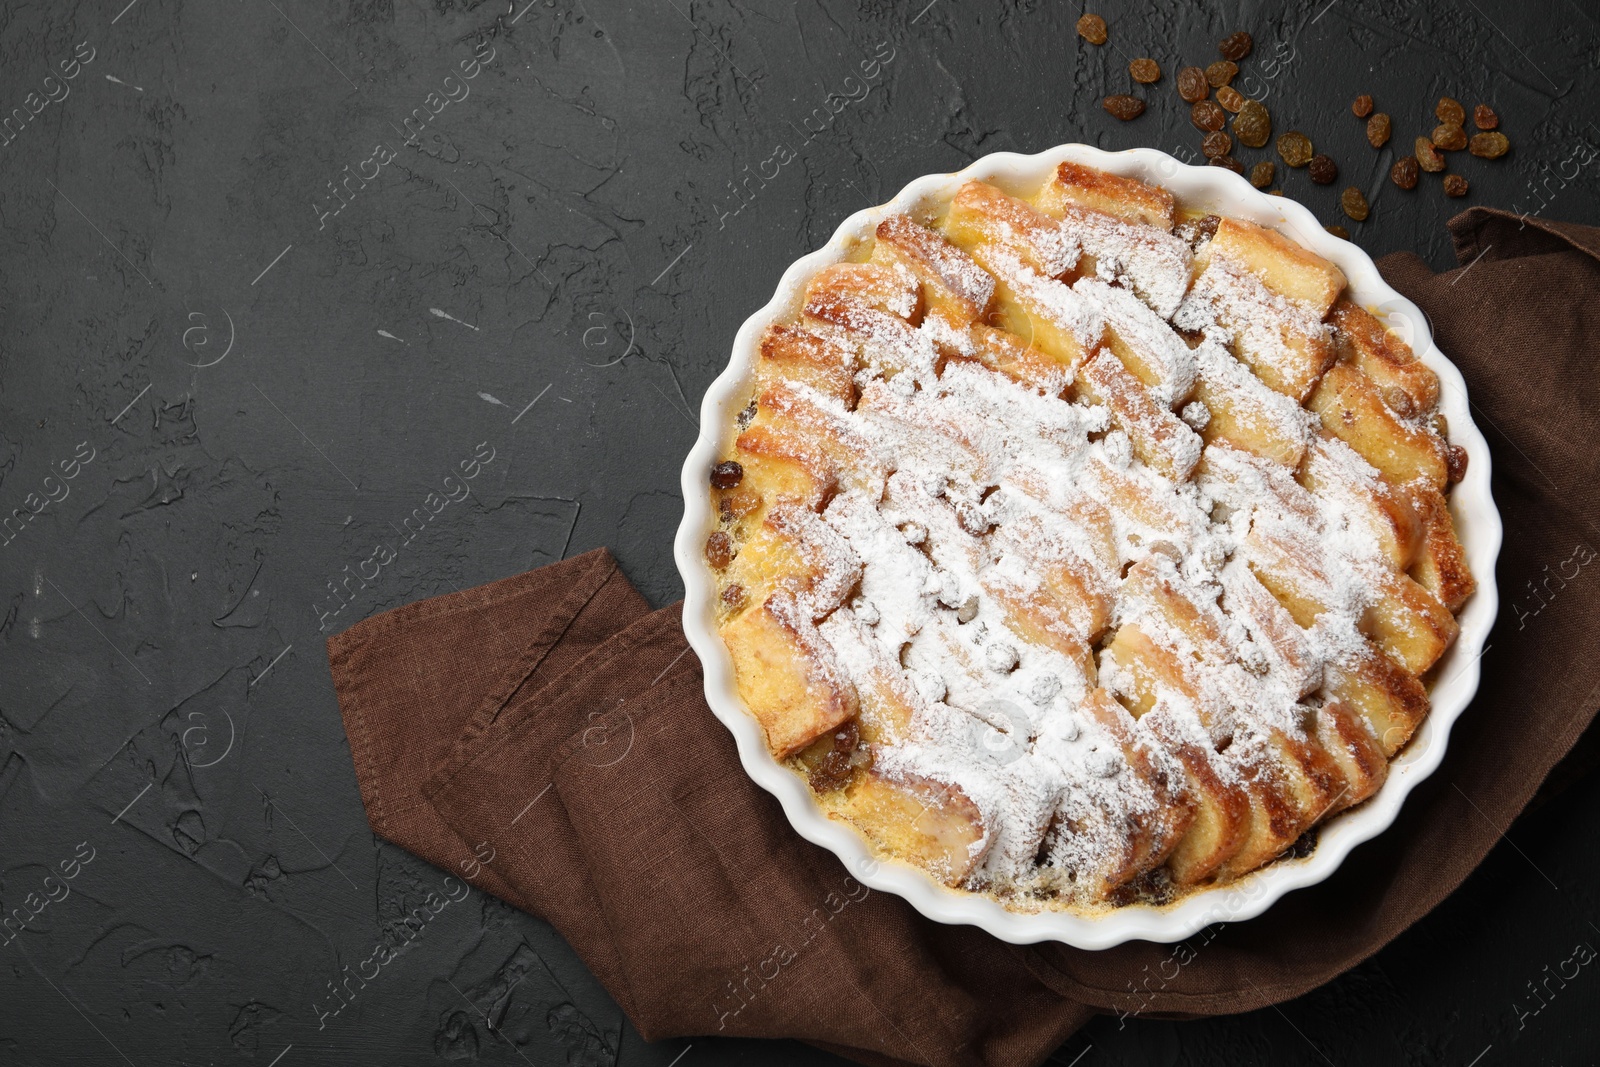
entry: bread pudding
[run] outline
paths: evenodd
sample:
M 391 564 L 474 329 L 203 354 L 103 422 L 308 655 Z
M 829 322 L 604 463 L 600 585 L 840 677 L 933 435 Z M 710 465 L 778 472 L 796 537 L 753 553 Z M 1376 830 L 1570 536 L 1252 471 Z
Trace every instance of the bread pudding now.
M 1037 189 L 1004 189 L 978 181 L 884 221 L 846 259 L 814 272 L 792 312 L 762 335 L 749 398 L 708 478 L 719 521 L 704 547 L 718 590 L 717 621 L 742 697 L 774 756 L 805 777 L 824 812 L 857 828 L 879 855 L 910 862 L 954 888 L 987 894 L 1012 910 L 1099 910 L 1140 902 L 1161 904 L 1313 846 L 1317 823 L 1372 796 L 1429 708 L 1429 672 L 1457 635 L 1456 614 L 1475 588 L 1445 497 L 1467 464 L 1438 411 L 1439 380 L 1398 335 L 1347 296 L 1339 268 L 1269 228 L 1186 209 L 1164 188 L 1067 162 Z

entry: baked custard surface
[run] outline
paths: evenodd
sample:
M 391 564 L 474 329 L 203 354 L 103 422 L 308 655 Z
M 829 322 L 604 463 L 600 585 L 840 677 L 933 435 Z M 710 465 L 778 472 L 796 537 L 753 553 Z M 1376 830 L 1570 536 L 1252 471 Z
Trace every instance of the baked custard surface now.
M 709 479 L 720 522 L 705 546 L 718 585 L 718 629 L 731 654 L 740 694 L 775 755 L 805 777 L 828 815 L 852 824 L 880 854 L 914 863 L 952 887 L 990 894 L 1012 910 L 1098 910 L 1139 901 L 1164 903 L 1311 846 L 1318 822 L 1371 796 L 1430 707 L 1425 676 L 1457 635 L 1456 615 L 1474 587 L 1445 497 L 1466 466 L 1437 409 L 1439 381 L 1398 336 L 1346 297 L 1340 269 L 1269 228 L 1185 210 L 1162 188 L 1066 162 L 1037 190 L 967 182 L 948 200 L 885 219 L 850 259 L 816 271 L 796 312 L 761 337 L 752 392 Z

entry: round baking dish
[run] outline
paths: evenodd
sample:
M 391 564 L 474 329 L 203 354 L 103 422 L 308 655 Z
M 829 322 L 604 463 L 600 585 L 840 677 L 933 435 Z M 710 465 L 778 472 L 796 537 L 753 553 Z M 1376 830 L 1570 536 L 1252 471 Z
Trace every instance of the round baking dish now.
M 732 731 L 743 766 L 752 779 L 776 797 L 799 835 L 835 853 L 856 878 L 875 889 L 897 894 L 934 921 L 975 925 L 1010 943 L 1060 941 L 1083 949 L 1103 949 L 1134 939 L 1174 943 L 1213 923 L 1242 921 L 1260 914 L 1286 893 L 1327 879 L 1355 846 L 1379 834 L 1393 822 L 1407 794 L 1441 764 L 1452 725 L 1478 689 L 1480 656 L 1499 607 L 1494 570 L 1503 530 L 1490 491 L 1490 455 L 1472 419 L 1462 376 L 1433 343 L 1426 316 L 1383 281 L 1371 259 L 1356 246 L 1327 233 L 1306 208 L 1291 200 L 1266 195 L 1224 168 L 1187 165 L 1153 148 L 1108 152 L 1073 143 L 1030 156 L 1002 152 L 984 157 L 958 173 L 917 178 L 886 204 L 854 213 L 842 223 L 825 246 L 790 265 L 770 302 L 746 320 L 736 335 L 729 364 L 708 389 L 701 404 L 701 433 L 681 472 L 685 512 L 674 547 L 685 588 L 683 627 L 703 666 L 705 695 L 712 712 Z M 702 549 L 716 522 L 706 474 L 731 443 L 731 427 L 752 383 L 758 342 L 764 328 L 795 310 L 806 283 L 819 268 L 845 258 L 851 245 L 870 237 L 881 219 L 936 198 L 949 198 L 964 181 L 981 179 L 1014 189 L 1035 188 L 1065 160 L 1166 187 L 1182 205 L 1267 225 L 1338 265 L 1348 280 L 1348 295 L 1395 329 L 1442 381 L 1440 408 L 1449 421 L 1451 442 L 1465 448 L 1470 459 L 1465 479 L 1451 492 L 1450 506 L 1478 586 L 1458 617 L 1460 636 L 1433 670 L 1432 712 L 1392 764 L 1378 794 L 1321 824 L 1318 846 L 1305 858 L 1279 860 L 1224 886 L 1195 891 L 1166 906 L 1132 905 L 1089 915 L 1069 911 L 1013 912 L 985 895 L 948 888 L 917 867 L 875 856 L 869 843 L 847 824 L 826 818 L 804 780 L 771 756 L 760 728 L 739 697 L 730 656 L 714 626 L 715 583 Z

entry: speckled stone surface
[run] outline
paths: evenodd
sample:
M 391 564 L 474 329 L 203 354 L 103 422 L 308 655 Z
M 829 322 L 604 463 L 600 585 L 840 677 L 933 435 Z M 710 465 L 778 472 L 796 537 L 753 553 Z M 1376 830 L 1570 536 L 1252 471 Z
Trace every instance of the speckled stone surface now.
M 1111 42 L 1093 48 L 1072 32 L 1082 6 L 1036 1 L 525 0 L 449 0 L 13 0 L 0 14 L 0 515 L 0 816 L 0 1063 L 165 1064 L 807 1064 L 839 1061 L 798 1043 L 644 1041 L 551 929 L 372 837 L 361 808 L 321 645 L 325 635 L 381 610 L 608 544 L 654 604 L 680 595 L 669 547 L 681 507 L 677 468 L 695 436 L 698 402 L 743 318 L 766 300 L 786 264 L 824 241 L 841 219 L 924 173 L 957 170 L 978 155 L 1078 141 L 1199 156 L 1199 136 L 1174 88 L 1178 67 L 1217 60 L 1216 41 L 1242 27 L 1257 41 L 1236 85 L 1335 159 L 1342 177 L 1325 188 L 1280 165 L 1278 185 L 1375 255 L 1409 248 L 1440 269 L 1453 264 L 1442 221 L 1477 202 L 1589 223 L 1600 221 L 1600 23 L 1575 0 L 1321 0 L 1306 4 L 1106 3 Z M 1097 1019 L 1053 1057 L 1064 1064 L 1578 1064 L 1596 1060 L 1600 784 L 1592 775 L 1519 823 L 1466 886 L 1397 943 L 1323 990 L 1278 1008 L 1210 1022 Z M 1407 193 L 1385 180 L 1394 155 L 1431 128 L 1438 96 L 1493 104 L 1514 149 L 1498 162 L 1450 154 L 1471 195 L 1447 200 L 1435 174 Z M 1349 105 L 1362 92 L 1394 118 L 1394 141 L 1375 152 Z M 1150 105 L 1126 125 L 1101 110 L 1105 94 L 1132 91 Z M 1338 217 L 1338 192 L 1353 183 L 1373 202 L 1364 224 Z M 402 923 L 432 890 L 451 902 L 419 931 Z M 1148 55 L 1165 71 L 1156 86 L 1133 84 L 1126 65 Z M 1247 168 L 1272 150 L 1236 152 Z

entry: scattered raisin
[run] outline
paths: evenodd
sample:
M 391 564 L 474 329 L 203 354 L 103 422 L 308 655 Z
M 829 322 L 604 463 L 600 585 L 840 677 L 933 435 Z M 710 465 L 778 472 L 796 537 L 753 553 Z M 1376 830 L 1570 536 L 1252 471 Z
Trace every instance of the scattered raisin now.
M 1252 148 L 1261 148 L 1268 143 L 1271 133 L 1271 123 L 1270 116 L 1265 106 L 1257 100 L 1247 100 L 1235 118 L 1233 124 L 1234 135 L 1243 144 Z
M 1353 114 L 1359 118 L 1366 118 L 1373 113 L 1374 101 L 1370 95 L 1362 94 L 1356 98 L 1352 105 Z
M 1498 158 L 1506 154 L 1510 147 L 1509 141 L 1504 134 L 1497 132 L 1477 133 L 1471 137 L 1469 147 L 1472 155 L 1487 159 L 1493 159 Z
M 722 494 L 719 504 L 719 513 L 726 519 L 730 521 L 741 518 L 758 508 L 764 500 L 761 494 L 753 489 L 746 488 Z
M 1375 113 L 1368 120 L 1366 130 L 1366 136 L 1372 148 L 1380 148 L 1390 140 L 1392 129 L 1392 121 L 1388 113 Z
M 1436 106 L 1435 115 L 1441 123 L 1461 125 L 1465 122 L 1465 111 L 1463 105 L 1452 98 L 1442 97 Z
M 1197 251 L 1201 245 L 1213 237 L 1221 221 L 1220 217 L 1215 215 L 1186 218 L 1176 226 L 1176 234 L 1188 243 L 1192 249 Z
M 1301 835 L 1287 851 L 1289 857 L 1297 859 L 1303 858 L 1311 854 L 1317 846 L 1319 834 L 1319 830 L 1315 827 Z
M 1151 84 L 1161 80 L 1161 68 L 1155 60 L 1148 58 L 1139 58 L 1131 61 L 1129 65 L 1130 74 L 1135 81 L 1144 84 Z
M 1201 68 L 1190 66 L 1181 69 L 1177 77 L 1177 86 L 1180 97 L 1185 101 L 1192 104 L 1204 99 L 1209 95 L 1209 84 L 1206 79 L 1205 73 Z
M 1468 468 L 1468 454 L 1462 446 L 1452 444 L 1447 451 L 1447 476 L 1450 483 L 1455 484 L 1463 480 Z
M 1287 165 L 1293 168 L 1305 166 L 1312 159 L 1313 149 L 1311 141 L 1306 135 L 1298 131 L 1290 131 L 1280 136 L 1277 141 L 1277 152 Z
M 1327 232 L 1341 239 L 1348 241 L 1350 237 L 1348 230 L 1343 225 L 1334 224 L 1332 225 L 1326 225 L 1324 228 Z
M 1126 94 L 1116 94 L 1105 98 L 1103 105 L 1106 111 L 1116 118 L 1123 121 L 1129 121 L 1138 117 L 1144 112 L 1146 105 L 1143 100 Z
M 705 548 L 705 555 L 708 562 L 714 569 L 721 570 L 726 568 L 734 557 L 733 542 L 729 534 L 720 530 L 714 532 L 708 537 Z
M 1397 160 L 1391 168 L 1390 175 L 1391 181 L 1400 188 L 1410 190 L 1416 187 L 1419 176 L 1419 164 L 1414 156 L 1406 156 Z
M 731 489 L 737 487 L 742 480 L 744 472 L 741 464 L 736 461 L 729 460 L 714 465 L 710 472 L 710 482 L 713 487 L 720 489 Z
M 1252 185 L 1259 189 L 1264 189 L 1271 185 L 1275 177 L 1275 164 L 1269 160 L 1263 160 L 1255 164 L 1250 173 L 1249 179 Z
M 1231 34 L 1219 43 L 1219 52 L 1225 60 L 1234 61 L 1242 60 L 1250 54 L 1253 48 L 1253 38 L 1249 33 L 1241 30 Z
M 1498 128 L 1499 120 L 1495 111 L 1487 105 L 1479 104 L 1473 109 L 1473 120 L 1479 130 L 1492 130 Z
M 1446 150 L 1459 150 L 1467 147 L 1468 139 L 1462 126 L 1454 123 L 1444 123 L 1434 129 L 1431 136 L 1432 143 L 1438 148 Z
M 1415 413 L 1415 403 L 1410 394 L 1398 386 L 1390 386 L 1382 391 L 1382 399 L 1387 406 L 1402 418 L 1411 418 Z
M 1314 183 L 1325 185 L 1333 183 L 1338 177 L 1338 168 L 1334 160 L 1323 154 L 1319 154 L 1310 159 L 1308 171 L 1311 179 Z
M 1340 200 L 1341 207 L 1345 214 L 1351 219 L 1358 222 L 1364 221 L 1368 218 L 1370 207 L 1365 197 L 1359 188 L 1352 186 L 1346 188 L 1341 195 Z
M 1213 100 L 1202 100 L 1193 104 L 1191 110 L 1191 121 L 1195 127 L 1203 131 L 1214 131 L 1222 129 L 1226 121 L 1226 115 L 1222 108 Z
M 1108 38 L 1107 24 L 1100 15 L 1086 13 L 1077 20 L 1076 27 L 1078 33 L 1083 39 L 1092 44 L 1097 45 L 1104 45 Z
M 745 598 L 745 590 L 741 585 L 731 584 L 724 588 L 720 596 L 722 603 L 730 609 L 735 609 L 743 605 Z
M 1449 429 L 1447 417 L 1442 413 L 1437 412 L 1429 418 L 1429 425 L 1432 430 L 1442 438 L 1448 439 L 1449 433 Z
M 1231 170 L 1237 174 L 1244 174 L 1244 169 L 1243 164 L 1230 155 L 1223 155 L 1209 159 L 1209 165 L 1214 166 L 1224 167 Z
M 834 732 L 830 748 L 808 773 L 809 782 L 813 790 L 819 793 L 825 793 L 841 788 L 849 782 L 853 768 L 853 758 L 859 743 L 859 728 L 855 720 L 849 720 Z
M 1209 159 L 1213 159 L 1230 154 L 1232 147 L 1232 139 L 1227 133 L 1219 130 L 1206 133 L 1202 143 L 1202 153 Z
M 1443 190 L 1448 197 L 1461 197 L 1467 195 L 1470 186 L 1466 178 L 1458 174 L 1448 174 L 1443 180 Z
M 1239 68 L 1236 63 L 1228 60 L 1220 60 L 1205 67 L 1205 75 L 1208 83 L 1213 89 L 1229 85 L 1238 72 Z
M 1238 113 L 1246 102 L 1246 98 L 1237 90 L 1230 86 L 1223 86 L 1216 91 L 1216 100 L 1229 112 Z
M 1414 143 L 1415 155 L 1422 170 L 1431 173 L 1436 173 L 1445 169 L 1445 161 L 1429 138 L 1423 137 L 1417 137 Z

